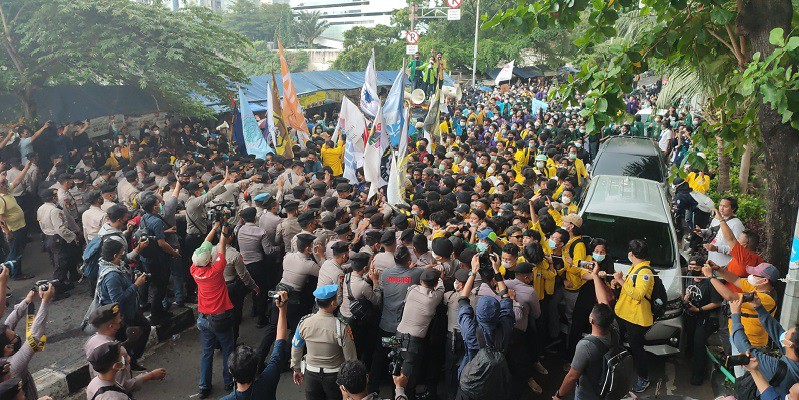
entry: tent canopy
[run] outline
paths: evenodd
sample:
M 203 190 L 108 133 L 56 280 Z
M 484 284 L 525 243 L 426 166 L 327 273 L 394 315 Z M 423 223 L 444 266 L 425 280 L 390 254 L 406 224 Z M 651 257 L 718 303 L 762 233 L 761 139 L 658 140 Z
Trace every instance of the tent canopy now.
M 518 78 L 523 79 L 535 78 L 543 75 L 542 71 L 537 67 L 531 66 L 526 67 L 514 67 L 513 72 L 513 76 Z M 501 69 L 499 68 L 493 68 L 486 71 L 486 73 L 492 80 L 496 78 Z

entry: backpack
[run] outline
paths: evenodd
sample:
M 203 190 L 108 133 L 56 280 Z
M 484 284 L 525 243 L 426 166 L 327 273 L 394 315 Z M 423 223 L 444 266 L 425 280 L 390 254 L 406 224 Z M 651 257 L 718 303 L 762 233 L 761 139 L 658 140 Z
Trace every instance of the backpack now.
M 746 371 L 742 377 L 736 379 L 734 385 L 734 394 L 736 400 L 759 400 L 760 396 L 759 392 L 750 372 Z M 769 381 L 769 385 L 773 387 L 777 387 L 787 374 L 787 365 L 783 360 L 779 359 L 777 361 L 777 368 L 773 377 Z
M 93 281 L 97 279 L 99 268 L 99 263 L 102 247 L 107 237 L 114 236 L 118 236 L 124 240 L 124 238 L 120 232 L 115 232 L 100 236 L 99 235 L 87 243 L 82 255 L 83 265 L 81 268 L 82 274 L 84 277 Z
M 472 400 L 501 400 L 510 399 L 511 373 L 503 353 L 492 346 L 485 345 L 482 339 L 482 331 L 478 324 L 476 333 L 481 347 L 475 356 L 463 367 L 459 380 L 459 388 Z
M 139 225 L 133 236 L 134 240 L 138 242 L 142 237 L 149 237 L 151 238 L 155 236 L 153 230 L 147 227 L 144 219 L 147 214 L 142 214 L 140 220 Z M 141 256 L 145 258 L 151 259 L 156 257 L 160 249 L 157 243 L 151 240 L 148 246 L 142 250 Z M 149 214 L 155 216 L 164 222 L 165 230 L 171 228 L 171 225 L 161 216 L 157 214 Z
M 118 386 L 115 384 L 116 385 L 104 386 L 102 387 L 97 390 L 91 400 L 95 400 L 96 398 L 104 393 L 111 391 L 112 392 L 116 392 L 121 393 L 127 396 L 129 400 L 134 398 L 126 391 L 122 388 Z
M 636 272 L 636 274 L 640 273 L 642 270 L 647 269 L 651 272 L 654 280 L 653 289 L 650 297 L 646 297 L 646 300 L 650 302 L 653 319 L 656 320 L 663 316 L 666 310 L 666 305 L 668 301 L 668 295 L 664 285 L 658 274 L 651 267 L 647 266 L 639 268 Z M 636 279 L 633 276 L 633 286 L 635 286 Z
M 634 368 L 632 356 L 624 347 L 617 344 L 609 347 L 597 337 L 588 335 L 584 339 L 595 346 L 603 356 L 602 359 L 602 368 L 599 380 L 596 384 L 595 393 L 605 400 L 617 400 L 627 396 L 634 383 Z
M 351 277 L 351 273 L 346 274 L 345 279 L 348 300 L 350 301 L 350 311 L 352 315 L 352 318 L 354 321 L 363 322 L 370 313 L 372 308 L 372 303 L 365 299 L 355 299 L 352 293 L 350 282 Z

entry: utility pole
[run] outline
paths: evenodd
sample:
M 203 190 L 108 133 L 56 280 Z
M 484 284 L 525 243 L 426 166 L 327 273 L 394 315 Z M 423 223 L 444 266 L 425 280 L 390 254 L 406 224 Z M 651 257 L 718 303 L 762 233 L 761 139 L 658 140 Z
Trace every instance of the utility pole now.
M 478 42 L 479 26 L 480 4 L 480 0 L 477 0 L 477 6 L 475 16 L 475 23 L 473 55 L 472 83 L 472 87 L 476 87 L 476 68 L 477 60 Z

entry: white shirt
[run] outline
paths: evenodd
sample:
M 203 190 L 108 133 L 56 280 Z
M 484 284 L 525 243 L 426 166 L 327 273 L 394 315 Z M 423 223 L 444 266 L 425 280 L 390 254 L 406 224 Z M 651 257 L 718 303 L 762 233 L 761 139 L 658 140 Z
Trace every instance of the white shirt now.
M 671 129 L 664 129 L 661 133 L 661 135 L 659 139 L 659 143 L 658 143 L 661 150 L 665 152 L 668 148 L 669 143 L 672 137 L 672 133 Z
M 87 243 L 96 237 L 106 218 L 106 212 L 99 207 L 92 205 L 82 215 L 82 222 L 84 234 Z
M 719 266 L 725 266 L 730 262 L 732 258 L 729 254 L 731 250 L 730 245 L 726 242 L 720 228 L 711 242 L 711 244 L 717 246 L 718 250 L 714 252 L 708 252 L 708 260 L 715 262 Z M 732 217 L 731 219 L 727 220 L 727 224 L 730 228 L 737 239 L 745 229 L 745 228 L 741 220 L 736 217 Z M 721 223 L 715 218 L 711 220 L 710 228 L 718 227 Z

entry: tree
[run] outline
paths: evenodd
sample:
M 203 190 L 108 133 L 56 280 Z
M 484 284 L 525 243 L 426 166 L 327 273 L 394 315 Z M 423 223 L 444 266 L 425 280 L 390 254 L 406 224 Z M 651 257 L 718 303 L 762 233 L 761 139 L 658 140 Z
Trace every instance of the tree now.
M 230 29 L 245 36 L 253 42 L 260 41 L 275 42 L 278 36 L 285 46 L 294 46 L 297 41 L 296 33 L 293 28 L 294 23 L 290 7 L 286 4 L 257 4 L 251 0 L 236 0 L 223 15 L 223 24 Z
M 268 75 L 273 73 L 280 74 L 281 70 L 278 51 L 274 50 L 270 50 L 267 46 L 266 42 L 258 41 L 253 43 L 254 53 L 250 59 L 237 62 L 240 66 L 243 72 L 248 76 Z M 286 51 L 285 55 L 291 71 L 294 72 L 300 72 L 307 69 L 309 62 L 309 55 L 304 51 Z
M 735 1 L 723 3 L 705 0 L 644 0 L 639 3 L 632 0 L 538 0 L 533 2 L 522 1 L 482 24 L 485 30 L 494 26 L 511 27 L 527 32 L 536 27 L 545 29 L 554 25 L 572 29 L 585 14 L 588 27 L 574 43 L 586 50 L 617 35 L 615 24 L 622 12 L 633 11 L 652 20 L 633 40 L 616 44 L 613 51 L 599 62 L 584 62 L 581 71 L 551 95 L 572 98 L 579 93 L 584 94 L 582 115 L 588 119 L 586 128 L 590 133 L 615 120 L 618 111 L 625 109 L 621 96 L 632 91 L 633 77 L 654 66 L 679 62 L 691 68 L 718 59 L 730 59 L 730 74 L 716 77 L 722 89 L 708 101 L 721 117 L 707 129 L 727 144 L 746 143 L 754 126 L 764 144 L 767 193 L 767 209 L 765 227 L 767 242 L 765 258 L 783 267 L 788 259 L 799 195 L 799 151 L 799 119 L 792 118 L 799 110 L 799 74 L 795 67 L 799 57 L 799 36 L 784 37 L 799 21 L 790 0 Z M 745 106 L 747 99 L 752 99 L 752 107 Z
M 313 48 L 314 46 L 313 42 L 326 30 L 329 25 L 328 21 L 319 19 L 321 15 L 319 11 L 310 12 L 304 11 L 298 14 L 297 24 L 295 25 L 298 36 L 307 44 L 308 48 Z
M 207 8 L 189 8 L 173 13 L 163 7 L 122 0 L 0 0 L 0 21 L 2 25 L 0 64 L 9 67 L 0 71 L 0 87 L 16 95 L 22 104 L 25 118 L 31 120 L 37 115 L 30 95 L 34 89 L 54 83 L 93 84 L 131 84 L 161 95 L 174 110 L 182 112 L 204 113 L 208 110 L 192 97 L 197 95 L 217 99 L 226 99 L 232 83 L 246 78 L 229 60 L 234 57 L 244 58 L 243 50 L 250 44 L 245 38 L 221 27 L 219 17 Z

